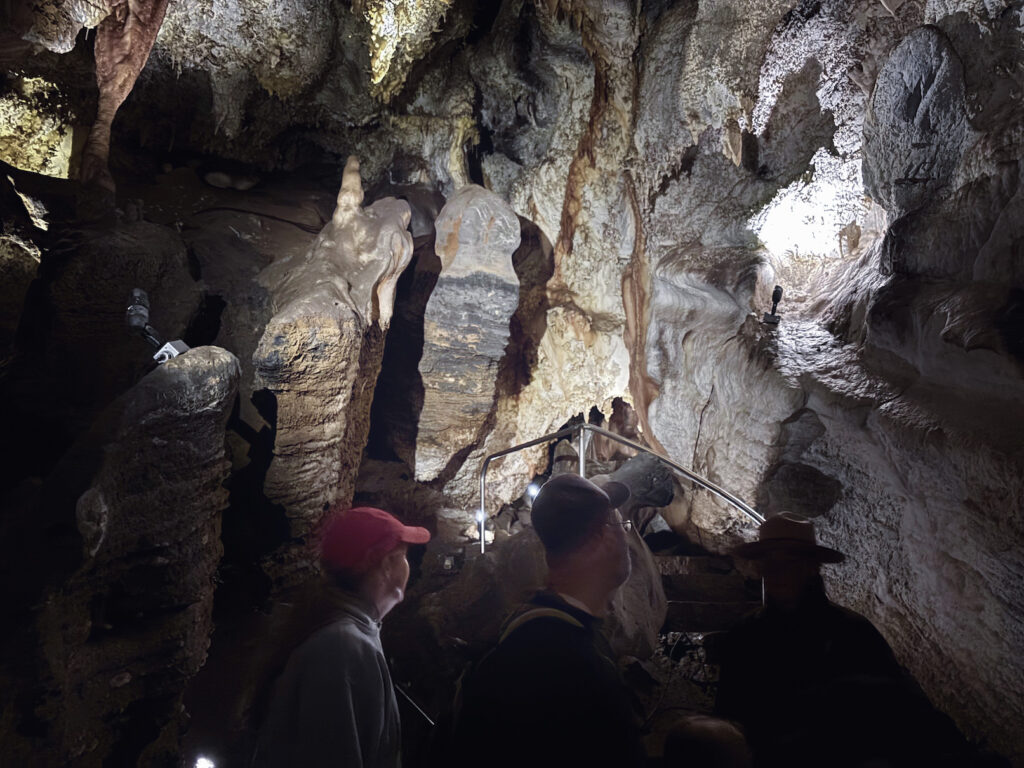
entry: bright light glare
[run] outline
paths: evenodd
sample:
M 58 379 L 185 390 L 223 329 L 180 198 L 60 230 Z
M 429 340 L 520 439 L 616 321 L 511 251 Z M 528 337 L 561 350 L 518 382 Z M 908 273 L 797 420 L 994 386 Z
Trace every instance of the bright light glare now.
M 478 510 L 476 514 L 476 521 L 478 524 L 484 522 L 484 513 L 482 510 Z
M 863 220 L 865 208 L 859 162 L 842 160 L 829 155 L 824 149 L 819 149 L 812 161 L 814 174 L 810 181 L 799 180 L 780 190 L 772 201 L 748 223 L 771 254 L 777 257 L 815 255 L 821 257 L 835 257 L 840 255 L 839 232 L 850 222 Z
M 196 759 L 194 768 L 215 768 L 215 763 L 207 757 L 201 756 Z
M 526 494 L 528 498 L 531 502 L 535 499 L 540 489 L 540 485 L 535 482 L 531 482 L 526 490 Z

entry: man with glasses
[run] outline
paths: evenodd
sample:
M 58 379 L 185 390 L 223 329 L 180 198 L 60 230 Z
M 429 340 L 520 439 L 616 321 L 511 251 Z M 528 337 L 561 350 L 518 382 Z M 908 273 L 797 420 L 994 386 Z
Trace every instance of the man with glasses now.
M 541 489 L 533 503 L 532 524 L 543 545 L 549 570 L 546 586 L 512 614 L 503 629 L 498 645 L 484 658 L 463 683 L 454 737 L 456 765 L 523 766 L 611 765 L 625 767 L 642 765 L 644 758 L 636 716 L 601 624 L 614 594 L 630 575 L 630 555 L 626 536 L 631 526 L 616 509 L 629 497 L 628 487 L 613 481 L 600 484 L 565 473 L 552 478 Z

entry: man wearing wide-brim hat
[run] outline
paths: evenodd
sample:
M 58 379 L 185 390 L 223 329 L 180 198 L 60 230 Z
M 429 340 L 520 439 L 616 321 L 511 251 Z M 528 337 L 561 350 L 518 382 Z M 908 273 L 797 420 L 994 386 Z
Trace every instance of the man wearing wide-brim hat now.
M 900 666 L 886 641 L 866 618 L 831 601 L 825 593 L 820 566 L 844 561 L 843 553 L 818 543 L 812 521 L 785 511 L 763 522 L 757 540 L 737 547 L 732 554 L 749 561 L 764 581 L 765 606 L 727 633 L 720 646 L 720 681 L 715 713 L 741 724 L 753 750 L 756 766 L 885 766 L 953 764 L 942 756 L 958 753 L 958 736 L 948 720 L 934 711 L 915 683 Z

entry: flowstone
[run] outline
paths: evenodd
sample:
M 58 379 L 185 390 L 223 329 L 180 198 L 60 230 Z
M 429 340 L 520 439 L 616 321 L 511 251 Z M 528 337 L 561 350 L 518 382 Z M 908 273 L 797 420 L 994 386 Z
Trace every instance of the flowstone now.
M 27 618 L 7 632 L 1 669 L 4 690 L 30 706 L 6 704 L 8 716 L 23 724 L 46 722 L 45 739 L 24 728 L 5 728 L 0 736 L 0 751 L 15 764 L 111 765 L 160 764 L 173 761 L 184 720 L 181 702 L 185 685 L 204 662 L 212 626 L 214 577 L 220 558 L 221 513 L 228 505 L 225 427 L 238 388 L 239 366 L 236 357 L 217 347 L 198 347 L 159 366 L 111 406 L 47 477 L 35 508 L 22 507 L 19 515 L 4 514 L 5 564 L 18 570 L 20 583 L 7 593 L 8 610 Z
M 266 268 L 259 277 L 271 292 L 276 312 L 267 325 L 253 357 L 255 371 L 254 399 L 275 431 L 274 456 L 264 481 L 265 498 L 285 510 L 293 541 L 301 542 L 311 533 L 331 503 L 350 501 L 369 426 L 370 406 L 393 308 L 395 283 L 412 256 L 413 244 L 407 229 L 411 216 L 408 203 L 388 197 L 364 208 L 358 159 L 348 158 L 334 214 L 305 255 L 287 257 Z M 298 542 L 277 552 L 269 569 L 277 579 L 286 581 L 313 565 L 312 553 Z
M 419 368 L 424 388 L 424 400 L 419 422 L 416 449 L 416 479 L 428 481 L 437 477 L 457 453 L 477 442 L 494 405 L 496 376 L 510 335 L 509 322 L 519 302 L 519 282 L 511 258 L 520 244 L 520 223 L 513 211 L 500 197 L 476 185 L 464 187 L 444 206 L 436 222 L 435 250 L 441 262 L 441 272 L 426 307 L 424 322 L 424 346 Z

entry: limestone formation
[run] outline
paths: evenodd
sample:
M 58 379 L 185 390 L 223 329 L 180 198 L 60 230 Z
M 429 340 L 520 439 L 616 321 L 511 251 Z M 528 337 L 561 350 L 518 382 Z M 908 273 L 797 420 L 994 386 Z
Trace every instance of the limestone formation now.
M 921 27 L 905 37 L 880 70 L 864 125 L 864 182 L 866 191 L 896 218 L 935 200 L 951 182 L 971 133 L 967 118 L 962 67 L 959 58 L 944 34 L 935 28 Z
M 20 318 L 27 290 L 37 271 L 39 263 L 38 249 L 19 238 L 3 234 L 0 238 L 0 303 L 0 348 L 7 347 L 13 341 Z
M 26 313 L 24 345 L 34 354 L 41 353 L 46 370 L 57 379 L 72 402 L 105 405 L 114 397 L 126 391 L 151 364 L 154 350 L 140 338 L 129 333 L 125 323 L 125 312 L 133 288 L 140 288 L 149 294 L 151 324 L 166 340 L 182 339 L 200 304 L 200 288 L 189 273 L 188 253 L 179 235 L 172 229 L 141 220 L 109 230 L 85 231 L 55 252 L 50 251 L 40 268 L 40 281 Z
M 114 193 L 115 185 L 108 166 L 112 125 L 116 113 L 132 89 L 148 58 L 166 11 L 168 0 L 139 0 L 130 3 L 105 0 L 98 2 L 85 2 L 81 0 L 51 0 L 33 7 L 33 24 L 23 37 L 60 53 L 73 49 L 77 34 L 84 27 L 98 27 L 94 45 L 96 83 L 99 93 L 96 115 L 81 157 L 80 180 L 93 192 L 82 200 L 88 213 L 98 212 Z
M 276 312 L 267 325 L 253 358 L 257 376 L 254 391 L 262 412 L 275 431 L 274 456 L 263 485 L 266 499 L 282 508 L 290 521 L 292 537 L 301 541 L 319 521 L 328 505 L 351 499 L 356 474 L 368 433 L 370 407 L 393 305 L 395 282 L 412 255 L 412 239 L 407 230 L 411 214 L 407 203 L 387 197 L 364 208 L 358 160 L 352 156 L 347 163 L 334 214 L 305 255 L 284 258 L 265 269 L 260 278 L 272 293 Z M 299 549 L 280 552 L 276 575 L 310 564 L 310 552 Z
M 822 538 L 851 556 L 828 574 L 833 595 L 873 620 L 934 702 L 970 736 L 1018 763 L 1024 760 L 1021 634 L 1020 494 L 1024 304 L 1021 257 L 1024 215 L 1021 0 L 785 0 L 472 2 L 419 4 L 430 24 L 405 25 L 408 2 L 208 1 L 171 4 L 151 61 L 118 116 L 120 162 L 141 176 L 170 154 L 198 158 L 198 173 L 256 174 L 272 185 L 285 175 L 336 181 L 336 158 L 359 153 L 368 189 L 426 189 L 449 198 L 465 184 L 478 183 L 510 203 L 525 241 L 512 257 L 521 292 L 494 387 L 491 415 L 453 452 L 429 487 L 437 555 L 465 564 L 459 576 L 424 564 L 422 642 L 409 642 L 410 656 L 441 679 L 422 646 L 475 640 L 509 601 L 490 557 L 469 559 L 482 458 L 621 401 L 636 409 L 636 436 L 767 512 L 786 507 L 814 516 Z M 278 383 L 261 387 L 263 414 L 281 429 L 261 514 L 291 517 L 295 535 L 302 539 L 324 503 L 346 495 L 324 484 L 355 470 L 374 371 L 374 302 L 309 265 L 294 285 L 281 282 L 302 257 L 270 276 L 284 324 L 271 325 L 256 364 Z M 418 323 L 434 274 L 427 251 L 396 311 L 404 338 L 389 351 L 404 363 L 377 399 L 389 434 L 367 451 L 399 474 L 411 457 L 418 423 Z M 753 524 L 683 481 L 663 517 L 697 544 L 720 554 L 753 531 Z M 200 238 L 140 181 L 143 215 L 181 223 L 205 276 L 231 233 L 269 254 L 268 224 L 217 216 L 219 233 Z M 488 477 L 487 514 L 520 497 L 530 479 L 550 470 L 547 446 L 493 461 Z M 88 114 L 96 94 L 80 60 L 63 56 L 60 68 L 43 54 L 10 72 L 50 81 L 75 113 Z M 89 421 L 89 414 L 67 412 L 29 376 L 16 392 L 35 405 L 17 432 L 27 438 L 42 415 L 52 432 Z M 106 369 L 57 345 L 33 343 L 43 360 L 74 360 L 90 399 L 95 376 L 125 370 L 118 349 Z M 67 269 L 60 248 L 42 247 L 40 294 L 47 308 L 54 276 Z M 246 338 L 232 323 L 260 325 L 263 317 L 234 308 L 226 288 L 225 338 Z M 517 541 L 528 514 L 503 530 L 508 508 L 494 519 L 496 546 Z M 760 323 L 775 284 L 784 286 L 778 326 Z M 236 207 L 252 196 L 230 188 L 200 204 Z M 26 446 L 15 465 L 37 465 L 53 438 Z M 103 505 L 86 496 L 90 537 L 102 529 Z M 99 278 L 86 270 L 74 275 L 91 298 Z M 280 225 L 304 231 L 316 217 L 310 211 Z M 382 34 L 387 8 L 396 11 L 395 39 Z M 55 309 L 58 338 L 78 327 Z M 14 49 L 11 33 L 0 29 L 0 61 Z M 47 342 L 46 311 L 28 323 Z M 387 501 L 388 483 L 381 480 L 366 497 Z M 426 249 L 431 229 L 426 216 L 415 225 Z M 460 591 L 434 603 L 429 595 L 458 583 Z M 197 292 L 175 265 L 173 282 Z M 322 277 L 319 298 L 302 286 Z M 244 254 L 223 259 L 245 270 Z M 419 507 L 403 489 L 400 505 Z
M 0 159 L 20 169 L 64 178 L 68 177 L 72 142 L 72 131 L 65 108 L 60 108 L 61 98 L 56 86 L 41 78 L 24 77 L 14 80 L 10 89 L 0 100 Z
M 4 729 L 1 739 L 5 760 L 26 763 L 90 765 L 173 763 L 183 722 L 182 695 L 186 684 L 204 662 L 212 628 L 214 577 L 220 558 L 220 516 L 228 501 L 224 429 L 238 388 L 239 366 L 234 356 L 220 348 L 200 346 L 156 369 L 118 400 L 62 460 L 44 486 L 32 516 L 15 524 L 6 516 L 3 559 L 22 582 L 8 593 L 10 615 L 24 615 L 26 620 L 10 624 L 4 641 L 3 688 L 15 695 L 4 703 L 9 721 L 24 726 Z M 51 551 L 60 530 L 60 581 L 39 564 L 39 555 Z M 23 727 L 32 723 L 47 723 L 44 730 Z
M 336 69 L 324 81 L 347 98 L 346 108 L 355 120 L 365 116 L 367 75 L 359 70 L 368 64 L 365 49 L 352 43 L 354 15 L 343 11 L 337 23 L 331 5 L 310 0 L 261 0 L 255 3 L 225 3 L 204 0 L 197 2 L 170 4 L 154 53 L 164 66 L 171 65 L 179 70 L 199 69 L 207 73 L 210 79 L 214 127 L 231 137 L 239 134 L 245 114 L 246 100 L 257 86 L 282 99 L 301 95 L 309 84 L 324 77 L 332 47 L 340 48 Z
M 509 338 L 509 322 L 519 302 L 519 283 L 511 258 L 521 241 L 519 220 L 501 197 L 473 184 L 462 188 L 448 201 L 435 222 L 435 246 L 442 268 L 425 310 L 423 351 L 419 366 L 424 388 L 424 400 L 418 423 L 415 463 L 417 480 L 434 480 L 457 454 L 478 443 L 494 408 L 496 376 Z

